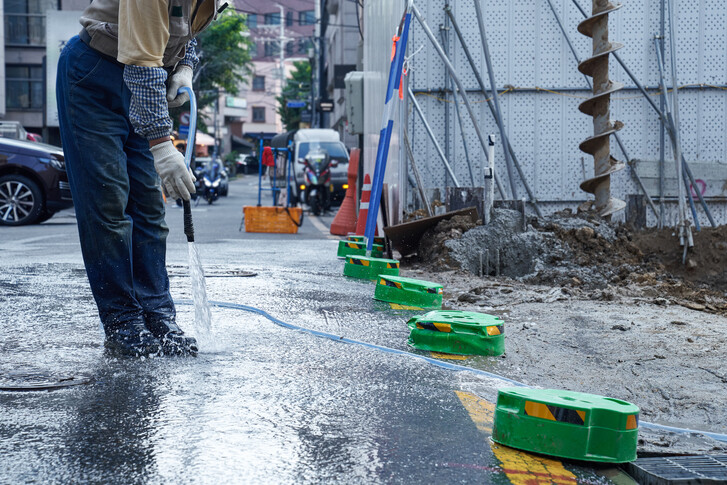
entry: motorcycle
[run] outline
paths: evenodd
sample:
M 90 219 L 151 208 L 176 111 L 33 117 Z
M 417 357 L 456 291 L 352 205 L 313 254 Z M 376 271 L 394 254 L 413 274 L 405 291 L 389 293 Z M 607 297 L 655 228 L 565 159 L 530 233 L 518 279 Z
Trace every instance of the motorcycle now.
M 331 204 L 330 195 L 331 173 L 332 162 L 327 152 L 322 149 L 315 149 L 310 151 L 299 163 L 304 163 L 305 183 L 305 199 L 310 208 L 312 213 L 317 216 L 329 209 Z
M 212 162 L 204 171 L 202 174 L 203 196 L 208 203 L 211 204 L 219 198 L 222 193 L 221 186 L 223 179 L 222 170 L 218 162 Z

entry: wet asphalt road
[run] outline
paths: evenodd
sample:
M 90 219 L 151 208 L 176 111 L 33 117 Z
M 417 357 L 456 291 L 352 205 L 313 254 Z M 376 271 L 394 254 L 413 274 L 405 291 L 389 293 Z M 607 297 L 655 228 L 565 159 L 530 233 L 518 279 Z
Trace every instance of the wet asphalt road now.
M 91 376 L 93 383 L 49 392 L 0 392 L 0 483 L 424 483 L 610 483 L 591 470 L 506 449 L 490 443 L 491 406 L 501 382 L 469 373 L 444 370 L 417 359 L 321 338 L 279 326 L 258 314 L 227 308 L 213 307 L 214 343 L 194 358 L 120 359 L 104 353 L 95 306 L 85 278 L 72 211 L 66 211 L 42 225 L 18 228 L 0 227 L 0 299 L 0 377 L 3 383 Z M 255 204 L 254 179 L 249 177 L 233 182 L 229 196 L 210 206 L 202 203 L 193 209 L 198 244 L 207 273 L 209 300 L 255 306 L 288 323 L 408 352 L 406 319 L 417 312 L 395 310 L 372 299 L 374 284 L 343 278 L 343 263 L 335 258 L 338 239 L 326 234 L 333 215 L 307 220 L 298 235 L 249 234 L 239 231 L 242 205 Z M 189 278 L 185 274 L 188 254 L 180 209 L 168 205 L 170 277 L 181 327 L 189 328 L 194 315 Z M 488 358 L 469 359 L 465 365 L 488 369 Z M 239 270 L 257 273 L 252 277 L 226 277 Z

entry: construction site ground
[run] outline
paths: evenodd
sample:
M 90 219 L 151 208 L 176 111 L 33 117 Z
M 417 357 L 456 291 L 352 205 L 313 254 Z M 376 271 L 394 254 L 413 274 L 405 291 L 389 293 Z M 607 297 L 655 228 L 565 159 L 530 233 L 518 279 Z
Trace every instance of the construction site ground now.
M 500 209 L 489 226 L 475 225 L 464 217 L 442 222 L 423 237 L 418 254 L 404 259 L 403 274 L 444 284 L 444 308 L 485 312 L 503 316 L 507 324 L 506 354 L 488 365 L 488 370 L 536 387 L 558 388 L 610 396 L 633 402 L 641 408 L 641 419 L 661 424 L 722 433 L 727 432 L 727 414 L 722 403 L 727 402 L 727 351 L 724 345 L 727 334 L 727 226 L 695 233 L 695 245 L 683 266 L 678 240 L 671 229 L 634 231 L 622 225 L 609 224 L 587 215 L 560 214 L 544 219 L 528 218 L 525 225 L 519 212 Z M 724 444 L 707 440 L 699 443 L 678 435 L 641 433 L 640 452 L 645 453 L 717 452 L 724 449 Z M 499 270 L 494 269 L 497 258 L 500 262 Z

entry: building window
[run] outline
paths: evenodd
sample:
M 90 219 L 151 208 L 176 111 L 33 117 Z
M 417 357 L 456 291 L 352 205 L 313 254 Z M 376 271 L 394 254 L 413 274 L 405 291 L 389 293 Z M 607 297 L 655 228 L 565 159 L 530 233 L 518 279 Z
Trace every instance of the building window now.
M 287 56 L 292 56 L 294 53 L 295 48 L 295 44 L 292 42 L 287 42 L 286 45 L 285 51 Z
M 267 25 L 279 25 L 281 20 L 280 16 L 280 12 L 275 12 L 273 13 L 268 13 L 264 14 L 264 23 Z
M 258 19 L 257 14 L 252 13 L 247 15 L 247 24 L 248 28 L 257 28 L 258 23 Z
M 298 52 L 307 56 L 308 54 L 308 50 L 313 47 L 312 41 L 309 39 L 302 39 L 302 38 L 298 40 Z
M 308 10 L 310 11 L 303 11 L 299 12 L 299 24 L 302 25 L 311 25 L 315 23 L 315 14 L 313 10 Z
M 257 43 L 254 42 L 250 44 L 250 55 L 253 59 L 254 58 L 258 56 L 258 47 Z
M 265 43 L 265 57 L 270 57 L 279 55 L 280 50 L 279 49 L 279 43 L 276 41 L 268 41 L 266 42 Z
M 45 45 L 45 25 L 46 21 L 45 14 L 46 10 L 58 10 L 58 0 L 4 0 L 5 34 L 5 43 L 8 45 L 34 45 L 41 46 Z
M 41 110 L 43 107 L 43 71 L 42 66 L 32 65 L 6 65 L 6 105 L 7 109 L 20 109 Z
M 255 91 L 265 91 L 265 76 L 257 76 L 257 75 L 253 77 L 252 90 Z
M 294 16 L 293 12 L 289 10 L 290 11 L 286 12 L 286 23 L 285 21 L 286 26 L 292 26 L 294 22 Z
M 265 108 L 263 107 L 253 107 L 252 110 L 252 122 L 255 123 L 265 123 Z

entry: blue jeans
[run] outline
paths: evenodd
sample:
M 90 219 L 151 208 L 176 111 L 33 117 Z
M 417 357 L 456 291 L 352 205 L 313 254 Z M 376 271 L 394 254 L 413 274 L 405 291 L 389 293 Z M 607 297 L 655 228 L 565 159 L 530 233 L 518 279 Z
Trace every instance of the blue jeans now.
M 87 274 L 106 334 L 125 325 L 156 319 L 174 319 L 175 314 L 165 263 L 167 228 L 165 221 L 165 210 L 159 178 L 155 170 L 147 140 L 135 133 L 128 115 L 131 95 L 123 80 L 123 66 L 87 46 L 76 35 L 64 47 L 59 60 L 56 91 L 61 135 L 70 185 L 75 207 L 81 246 Z

